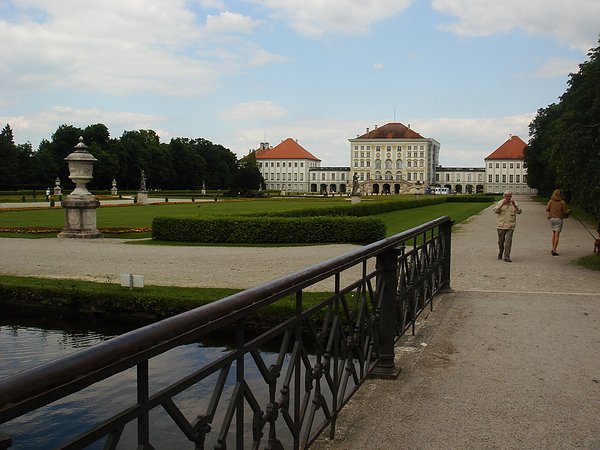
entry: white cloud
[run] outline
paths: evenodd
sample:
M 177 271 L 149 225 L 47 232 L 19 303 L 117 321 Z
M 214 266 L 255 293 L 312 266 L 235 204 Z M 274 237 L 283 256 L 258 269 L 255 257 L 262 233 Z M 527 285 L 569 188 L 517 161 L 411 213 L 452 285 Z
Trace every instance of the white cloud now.
M 380 63 L 377 63 L 373 64 L 373 69 L 378 70 L 382 70 L 384 68 L 384 64 Z
M 252 102 L 246 102 L 235 105 L 219 113 L 219 117 L 228 120 L 245 120 L 268 119 L 276 118 L 285 116 L 287 112 L 285 109 L 269 101 L 254 101 Z
M 61 124 L 65 124 L 83 128 L 91 124 L 100 123 L 106 125 L 112 137 L 118 138 L 124 130 L 155 129 L 156 125 L 164 121 L 163 117 L 139 113 L 123 111 L 108 111 L 95 108 L 81 109 L 63 106 L 56 106 L 28 116 L 0 116 L 0 124 L 8 123 L 13 130 L 16 143 L 20 144 L 28 141 L 32 143 L 33 149 L 36 150 L 42 139 L 50 139 L 52 135 Z M 167 132 L 157 132 L 163 141 L 170 137 Z
M 523 141 L 528 142 L 529 138 L 529 125 L 535 116 L 535 112 L 519 115 L 496 118 L 458 118 L 416 119 L 412 125 L 413 129 L 425 137 L 431 137 L 441 143 L 440 162 L 443 166 L 459 167 L 483 167 L 484 159 L 513 135 L 519 136 Z
M 532 74 L 532 77 L 537 78 L 545 78 L 560 77 L 568 75 L 572 73 L 577 73 L 579 70 L 579 65 L 582 61 L 564 58 L 549 58 L 538 70 Z
M 221 12 L 219 16 L 209 15 L 207 16 L 206 25 L 204 29 L 208 34 L 237 33 L 249 33 L 256 27 L 260 25 L 260 21 L 255 21 L 248 17 L 236 13 L 226 12 Z
M 236 37 L 240 33 L 250 33 L 259 22 L 239 14 L 224 12 L 217 16 L 198 17 L 185 0 L 146 0 L 142 2 L 130 0 L 97 0 L 82 7 L 78 0 L 28 0 L 26 8 L 15 2 L 13 6 L 19 13 L 0 19 L 0 76 L 4 82 L 0 86 L 0 97 L 6 97 L 19 90 L 49 90 L 55 88 L 99 92 L 115 95 L 149 92 L 160 95 L 185 95 L 202 94 L 213 91 L 226 70 L 236 71 L 249 66 L 270 63 L 281 58 Z M 229 57 L 225 63 L 219 57 L 225 54 Z M 216 42 L 220 51 L 214 51 Z
M 251 0 L 251 2 L 275 10 L 274 19 L 287 21 L 291 23 L 292 27 L 302 34 L 314 37 L 319 37 L 332 32 L 354 33 L 367 31 L 374 22 L 389 18 L 407 9 L 412 0 L 303 0 Z
M 521 29 L 527 33 L 534 35 L 549 35 L 572 48 L 580 49 L 585 52 L 596 45 L 598 37 L 598 23 L 600 19 L 600 3 L 596 0 L 573 0 L 569 2 L 562 0 L 531 0 L 525 2 L 521 0 L 506 0 L 499 2 L 491 2 L 487 0 L 432 0 L 431 4 L 435 10 L 455 17 L 458 21 L 443 25 L 443 28 L 463 36 L 486 36 L 499 32 L 506 32 L 516 29 Z

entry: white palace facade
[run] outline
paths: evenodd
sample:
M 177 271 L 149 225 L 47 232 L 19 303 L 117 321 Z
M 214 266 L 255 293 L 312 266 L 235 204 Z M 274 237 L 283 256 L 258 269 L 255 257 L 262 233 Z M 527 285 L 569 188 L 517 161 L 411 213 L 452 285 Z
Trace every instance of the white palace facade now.
M 354 175 L 358 176 L 360 190 L 363 195 L 424 193 L 436 187 L 446 187 L 450 193 L 501 193 L 509 189 L 516 194 L 535 194 L 536 190 L 527 186 L 527 173 L 523 151 L 526 145 L 519 137 L 513 136 L 484 159 L 485 167 L 443 167 L 439 165 L 440 143 L 434 139 L 425 137 L 401 123 L 389 123 L 380 127 L 375 126 L 373 130 L 366 129 L 365 133 L 350 140 L 350 167 L 321 167 L 321 160 L 304 148 L 295 139 L 287 138 L 273 148 L 267 143 L 261 143 L 260 148 L 254 151 L 258 167 L 265 181 L 265 189 L 291 193 L 346 194 L 350 192 Z

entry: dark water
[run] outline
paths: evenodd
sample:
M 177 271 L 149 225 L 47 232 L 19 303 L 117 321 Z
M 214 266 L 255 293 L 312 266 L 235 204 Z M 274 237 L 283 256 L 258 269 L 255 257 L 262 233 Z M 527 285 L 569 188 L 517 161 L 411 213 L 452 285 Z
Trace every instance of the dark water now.
M 0 434 L 9 434 L 13 441 L 12 449 L 42 449 L 53 448 L 69 438 L 108 418 L 122 409 L 135 403 L 136 397 L 136 370 L 132 368 L 59 401 L 0 426 Z M 99 343 L 135 328 L 101 321 L 65 321 L 23 317 L 8 317 L 4 312 L 0 317 L 0 379 L 20 371 Z M 211 341 L 210 345 L 200 342 L 179 347 L 149 361 L 151 394 L 165 387 L 222 355 L 228 349 L 226 344 L 220 346 Z M 156 449 L 194 448 L 168 417 L 162 408 L 158 408 L 150 414 L 152 435 L 151 440 Z M 214 376 L 181 393 L 174 401 L 190 421 L 204 412 L 213 389 Z M 119 448 L 136 448 L 136 426 L 134 422 L 125 429 Z M 251 382 L 259 377 L 259 373 L 247 357 L 246 378 Z M 228 386 L 223 394 L 223 398 L 228 398 L 234 383 L 234 371 L 229 374 Z M 278 355 L 264 350 L 261 354 L 267 364 L 273 363 Z M 254 394 L 268 399 L 265 387 L 258 387 Z M 245 418 L 250 421 L 253 417 L 248 413 Z M 235 441 L 229 441 L 229 446 L 235 446 Z M 219 430 L 213 430 L 213 436 Z M 90 448 L 102 448 L 98 445 Z

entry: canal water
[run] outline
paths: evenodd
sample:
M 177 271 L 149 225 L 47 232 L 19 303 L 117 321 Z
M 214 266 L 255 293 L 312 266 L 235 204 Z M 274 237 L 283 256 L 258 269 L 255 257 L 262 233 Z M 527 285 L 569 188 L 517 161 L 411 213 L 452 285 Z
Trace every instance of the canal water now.
M 107 380 L 5 424 L 0 424 L 0 434 L 11 435 L 14 450 L 53 449 L 66 439 L 86 430 L 134 403 L 136 398 L 135 367 Z M 9 317 L 4 310 L 0 316 L 0 379 L 20 371 L 97 344 L 135 328 L 99 320 L 60 320 L 44 318 Z M 150 361 L 150 382 L 154 392 L 165 387 L 220 356 L 229 348 L 225 345 L 199 342 L 178 347 Z M 151 413 L 152 442 L 157 449 L 194 448 L 160 407 Z M 190 422 L 198 415 L 204 413 L 213 388 L 214 378 L 198 384 L 181 394 L 174 400 Z M 134 422 L 124 430 L 119 448 L 136 448 L 136 430 Z M 250 382 L 260 377 L 258 371 L 250 366 L 246 370 L 246 377 Z M 262 355 L 268 365 L 276 360 L 278 354 L 262 350 Z M 234 383 L 234 373 L 231 372 L 223 398 L 227 398 Z M 268 399 L 265 387 L 252 394 L 262 394 Z M 246 414 L 246 420 L 252 420 L 251 414 Z M 216 435 L 218 430 L 213 429 L 211 435 Z M 103 448 L 99 445 L 88 448 Z

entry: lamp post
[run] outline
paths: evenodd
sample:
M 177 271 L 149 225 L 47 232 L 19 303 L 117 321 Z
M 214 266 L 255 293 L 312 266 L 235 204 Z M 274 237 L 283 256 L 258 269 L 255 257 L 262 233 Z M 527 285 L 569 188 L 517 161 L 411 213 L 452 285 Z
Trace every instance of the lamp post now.
M 420 188 L 421 190 L 422 183 L 419 181 L 418 181 L 415 183 L 416 187 L 416 194 L 415 194 L 417 198 L 421 195 Z
M 65 211 L 65 225 L 63 231 L 57 236 L 61 238 L 82 238 L 89 239 L 102 237 L 102 235 L 96 228 L 96 209 L 100 204 L 96 197 L 88 191 L 86 185 L 92 178 L 93 166 L 97 159 L 87 151 L 87 147 L 83 142 L 83 137 L 79 137 L 79 143 L 74 147 L 75 151 L 69 154 L 65 159 L 69 168 L 69 178 L 75 183 L 76 187 L 61 204 Z

